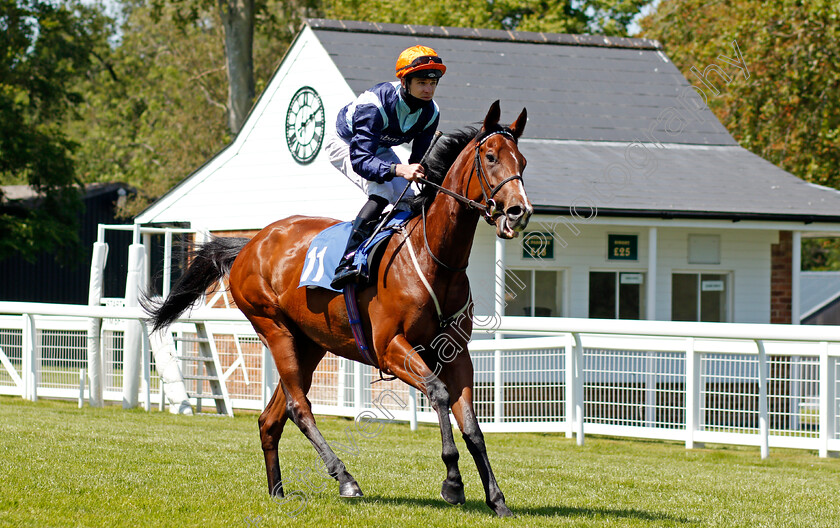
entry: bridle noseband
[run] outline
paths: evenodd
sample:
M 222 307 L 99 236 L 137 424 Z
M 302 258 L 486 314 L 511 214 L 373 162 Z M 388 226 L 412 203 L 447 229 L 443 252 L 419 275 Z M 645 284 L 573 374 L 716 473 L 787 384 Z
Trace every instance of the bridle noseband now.
M 503 135 L 509 138 L 516 143 L 516 139 L 510 131 L 503 129 L 502 130 L 491 132 L 477 142 L 475 149 L 475 159 L 473 169 L 477 174 L 485 205 L 482 206 L 484 219 L 489 225 L 494 225 L 496 219 L 504 214 L 503 210 L 498 209 L 494 197 L 502 187 L 511 181 L 518 180 L 522 180 L 521 174 L 516 174 L 504 179 L 489 191 L 489 195 L 485 188 L 490 188 L 490 184 L 486 174 L 480 153 L 480 147 L 491 137 L 495 135 Z M 469 188 L 469 181 L 466 187 Z
M 495 135 L 504 135 L 517 144 L 516 138 L 507 128 L 489 133 L 476 143 L 474 163 L 467 185 L 468 189 L 473 173 L 477 174 L 483 198 L 484 203 L 478 202 L 445 188 L 438 184 L 424 179 L 419 179 L 415 182 L 433 186 L 439 191 L 452 197 L 464 203 L 470 208 L 480 210 L 488 224 L 494 225 L 497 218 L 505 213 L 498 209 L 494 197 L 504 185 L 515 180 L 522 180 L 521 174 L 516 174 L 506 178 L 492 188 L 487 177 L 481 157 L 480 148 L 489 138 Z M 439 131 L 427 152 L 430 151 L 440 135 Z
M 491 132 L 476 142 L 474 163 L 467 185 L 468 190 L 473 173 L 477 174 L 483 197 L 484 203 L 477 202 L 428 180 L 422 179 L 415 180 L 419 183 L 430 185 L 439 191 L 452 197 L 464 203 L 470 208 L 480 210 L 486 222 L 490 225 L 494 225 L 497 218 L 505 213 L 498 209 L 494 197 L 502 187 L 511 181 L 523 179 L 520 173 L 504 179 L 492 189 L 487 176 L 481 158 L 480 148 L 489 138 L 495 135 L 503 135 L 509 138 L 516 144 L 517 140 L 511 131 L 506 129 Z M 466 270 L 466 266 L 459 268 L 455 268 L 446 264 L 434 255 L 429 245 L 426 230 L 426 223 L 425 208 L 421 208 L 425 247 L 432 258 L 438 265 L 451 272 L 458 272 Z M 431 151 L 434 144 L 443 135 L 438 131 L 426 154 Z

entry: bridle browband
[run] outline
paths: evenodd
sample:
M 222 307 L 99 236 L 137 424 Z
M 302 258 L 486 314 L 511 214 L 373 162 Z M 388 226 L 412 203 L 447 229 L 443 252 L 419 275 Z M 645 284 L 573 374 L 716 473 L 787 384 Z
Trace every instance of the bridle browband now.
M 447 189 L 436 183 L 423 179 L 415 180 L 419 183 L 430 185 L 439 191 L 460 201 L 470 208 L 480 210 L 486 222 L 490 225 L 494 225 L 497 218 L 505 213 L 498 209 L 494 197 L 503 186 L 514 180 L 522 180 L 521 174 L 516 174 L 504 179 L 496 186 L 491 188 L 481 159 L 480 148 L 489 138 L 495 135 L 504 135 L 517 144 L 517 139 L 509 129 L 501 129 L 487 134 L 476 142 L 474 163 L 467 185 L 469 187 L 473 173 L 477 174 L 483 197 L 484 203 L 477 202 L 453 191 Z M 421 207 L 425 247 L 435 263 L 447 270 L 453 272 L 465 271 L 468 267 L 455 268 L 444 263 L 433 254 L 428 242 L 426 224 L 425 207 Z M 427 155 L 442 134 L 438 132 L 427 151 Z M 486 188 L 490 189 L 488 194 Z
M 503 135 L 510 138 L 516 145 L 517 141 L 512 132 L 506 129 L 491 132 L 477 142 L 475 150 L 475 159 L 473 169 L 477 175 L 485 204 L 483 208 L 484 219 L 488 224 L 493 225 L 498 217 L 505 213 L 497 208 L 495 200 L 493 198 L 502 187 L 511 181 L 518 180 L 522 180 L 521 174 L 515 174 L 503 180 L 490 190 L 489 196 L 484 187 L 490 188 L 490 184 L 488 180 L 480 154 L 480 149 L 481 145 L 494 135 Z M 469 180 L 466 187 L 469 188 Z
M 480 147 L 491 137 L 495 135 L 503 135 L 518 143 L 511 130 L 501 129 L 487 134 L 476 143 L 474 164 L 470 176 L 470 181 L 474 172 L 478 175 L 479 183 L 482 193 L 484 203 L 478 202 L 445 188 L 438 184 L 425 179 L 419 179 L 415 182 L 431 186 L 444 193 L 460 201 L 471 208 L 480 210 L 488 224 L 493 225 L 496 218 L 504 213 L 496 208 L 496 202 L 492 199 L 504 185 L 515 180 L 522 180 L 521 174 L 516 174 L 505 179 L 491 189 L 480 155 Z M 431 150 L 437 140 L 442 134 L 438 133 L 427 152 Z M 489 196 L 486 189 L 490 189 Z

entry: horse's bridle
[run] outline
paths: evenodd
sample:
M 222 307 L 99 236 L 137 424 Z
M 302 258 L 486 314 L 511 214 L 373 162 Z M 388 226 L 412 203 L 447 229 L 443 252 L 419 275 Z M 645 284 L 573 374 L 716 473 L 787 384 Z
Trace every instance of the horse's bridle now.
M 482 211 L 483 217 L 489 225 L 494 225 L 497 218 L 505 213 L 498 209 L 494 197 L 503 186 L 511 181 L 522 180 L 521 174 L 516 174 L 504 179 L 496 186 L 491 188 L 481 158 L 480 147 L 491 137 L 495 135 L 503 135 L 518 143 L 512 132 L 506 129 L 502 129 L 488 134 L 476 143 L 474 165 L 467 183 L 467 189 L 469 187 L 473 173 L 477 174 L 483 197 L 484 203 L 477 202 L 428 180 L 418 178 L 417 182 L 430 185 L 442 192 L 466 204 L 468 207 Z M 458 268 L 447 265 L 434 255 L 429 245 L 427 236 L 425 208 L 421 208 L 423 224 L 423 230 L 425 247 L 432 258 L 438 265 L 451 272 L 458 272 L 466 270 L 466 266 Z M 427 151 L 429 151 L 441 135 L 437 135 Z M 490 188 L 489 195 L 486 188 Z
M 476 144 L 474 165 L 473 169 L 478 176 L 480 186 L 485 204 L 483 208 L 483 213 L 485 221 L 490 225 L 494 225 L 496 219 L 504 214 L 503 210 L 498 209 L 494 197 L 503 186 L 512 181 L 517 180 L 522 180 L 521 174 L 515 174 L 503 180 L 490 190 L 489 195 L 485 189 L 485 185 L 488 189 L 490 186 L 483 163 L 481 159 L 480 150 L 481 145 L 494 135 L 503 135 L 509 138 L 516 144 L 516 139 L 510 131 L 504 129 L 492 132 L 483 138 Z M 467 186 L 469 189 L 469 180 Z
M 464 203 L 471 208 L 480 210 L 486 222 L 493 226 L 497 218 L 505 213 L 498 209 L 494 197 L 502 187 L 511 181 L 522 180 L 521 174 L 515 174 L 503 180 L 492 189 L 488 180 L 481 157 L 480 148 L 489 138 L 495 135 L 504 135 L 516 143 L 516 139 L 512 132 L 506 129 L 502 129 L 488 134 L 476 143 L 474 165 L 467 184 L 468 189 L 473 173 L 477 174 L 483 198 L 484 203 L 477 202 L 428 180 L 419 179 L 415 182 L 429 185 L 446 194 Z

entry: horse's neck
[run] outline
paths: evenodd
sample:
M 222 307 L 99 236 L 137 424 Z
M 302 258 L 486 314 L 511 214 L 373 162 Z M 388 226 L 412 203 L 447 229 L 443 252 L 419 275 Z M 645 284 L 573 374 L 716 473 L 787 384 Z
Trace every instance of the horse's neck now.
M 429 245 L 434 255 L 449 267 L 459 269 L 467 266 L 479 216 L 475 210 L 468 207 L 462 202 L 440 192 L 427 211 L 426 235 Z M 464 196 L 467 190 L 465 182 L 455 181 L 451 178 L 447 178 L 444 186 L 450 190 Z M 458 170 L 454 166 L 449 172 Z M 440 268 L 435 262 L 433 267 Z

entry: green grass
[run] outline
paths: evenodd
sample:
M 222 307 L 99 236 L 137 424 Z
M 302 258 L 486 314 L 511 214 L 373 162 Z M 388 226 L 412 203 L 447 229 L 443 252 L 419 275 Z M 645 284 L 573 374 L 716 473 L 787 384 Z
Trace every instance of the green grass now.
M 36 403 L 0 396 L 0 526 L 91 526 L 114 527 L 156 526 L 261 526 L 344 526 L 421 527 L 454 526 L 783 527 L 840 527 L 840 461 L 797 450 L 772 450 L 770 460 L 761 460 L 757 448 L 711 446 L 689 452 L 679 443 L 588 437 L 583 448 L 557 434 L 486 434 L 492 465 L 516 519 L 496 519 L 484 504 L 482 486 L 471 458 L 457 433 L 467 500 L 465 506 L 449 506 L 438 496 L 445 469 L 440 459 L 440 435 L 437 427 L 423 426 L 413 433 L 405 424 L 387 424 L 376 438 L 357 436 L 358 455 L 342 457 L 366 494 L 364 499 L 341 500 L 333 480 L 316 493 L 297 482 L 286 488 L 305 492 L 309 501 L 296 517 L 287 516 L 299 503 L 276 504 L 268 497 L 255 414 L 239 413 L 236 418 L 186 417 L 138 410 L 124 411 L 117 406 L 77 409 L 75 403 L 43 400 Z M 313 448 L 291 423 L 281 441 L 281 467 L 285 477 L 319 467 Z M 320 428 L 331 445 L 344 441 L 349 419 L 318 417 Z

